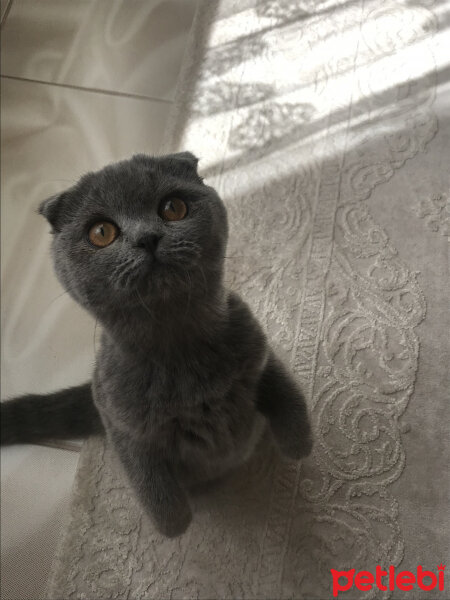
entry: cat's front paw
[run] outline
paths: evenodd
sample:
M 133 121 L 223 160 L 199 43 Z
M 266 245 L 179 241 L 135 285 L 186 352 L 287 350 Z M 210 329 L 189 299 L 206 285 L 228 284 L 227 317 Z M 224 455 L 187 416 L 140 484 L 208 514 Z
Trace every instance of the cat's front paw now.
M 182 535 L 187 529 L 192 519 L 192 512 L 188 504 L 186 502 L 185 504 L 177 506 L 177 509 L 173 508 L 162 515 L 155 517 L 155 524 L 159 532 L 167 537 L 172 538 Z

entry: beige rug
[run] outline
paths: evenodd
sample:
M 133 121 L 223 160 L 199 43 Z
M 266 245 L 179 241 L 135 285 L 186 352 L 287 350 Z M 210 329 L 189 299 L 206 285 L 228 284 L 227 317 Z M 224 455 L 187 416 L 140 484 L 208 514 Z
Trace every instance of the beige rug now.
M 419 564 L 437 574 L 437 566 L 449 557 L 450 526 L 448 413 L 450 348 L 449 281 L 450 191 L 450 95 L 448 57 L 449 2 L 314 0 L 225 0 L 200 4 L 165 150 L 188 149 L 200 156 L 203 175 L 223 196 L 229 211 L 231 234 L 227 262 L 227 282 L 251 304 L 278 351 L 296 375 L 308 398 L 316 439 L 313 455 L 301 464 L 280 461 L 266 444 L 245 469 L 212 493 L 195 499 L 195 519 L 185 536 L 175 540 L 162 539 L 146 521 L 101 440 L 92 439 L 83 448 L 69 521 L 54 567 L 48 596 L 55 599 L 234 598 L 290 598 L 323 599 L 332 597 L 332 570 L 375 570 L 376 565 L 414 572 Z M 350 589 L 339 598 L 450 598 L 450 580 L 445 591 L 390 591 Z

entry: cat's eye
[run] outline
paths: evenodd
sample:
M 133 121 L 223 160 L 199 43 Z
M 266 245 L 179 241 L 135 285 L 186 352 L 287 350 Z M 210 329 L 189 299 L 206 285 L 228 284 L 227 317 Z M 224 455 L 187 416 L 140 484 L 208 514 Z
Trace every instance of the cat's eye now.
M 119 233 L 117 226 L 110 222 L 106 221 L 102 221 L 93 224 L 90 228 L 88 234 L 89 240 L 94 246 L 102 248 L 107 246 L 111 244 L 117 237 Z
M 173 197 L 174 198 L 165 199 L 161 204 L 159 212 L 161 218 L 166 221 L 178 221 L 184 219 L 188 211 L 187 206 L 185 202 L 179 198 Z

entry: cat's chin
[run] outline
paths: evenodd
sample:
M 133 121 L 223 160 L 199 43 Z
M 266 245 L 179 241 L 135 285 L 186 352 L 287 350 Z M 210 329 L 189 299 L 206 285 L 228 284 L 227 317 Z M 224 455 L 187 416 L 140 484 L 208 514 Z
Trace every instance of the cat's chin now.
M 153 307 L 163 304 L 168 305 L 186 300 L 193 293 L 188 284 L 189 280 L 185 274 L 186 280 L 178 277 L 174 277 L 172 273 L 164 273 L 162 270 L 157 272 L 154 271 L 145 278 L 140 278 L 135 283 L 124 290 L 125 294 L 124 302 L 134 307 L 138 306 Z

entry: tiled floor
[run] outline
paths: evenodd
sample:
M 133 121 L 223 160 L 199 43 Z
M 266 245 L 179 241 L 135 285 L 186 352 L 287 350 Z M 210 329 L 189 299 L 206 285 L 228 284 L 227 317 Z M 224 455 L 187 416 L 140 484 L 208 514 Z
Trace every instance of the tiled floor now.
M 2 74 L 53 83 L 119 92 L 163 100 L 173 100 L 177 76 L 179 71 L 188 32 L 187 23 L 191 23 L 195 2 L 188 0 L 147 0 L 143 2 L 125 2 L 121 0 L 46 0 L 39 2 L 32 0 L 14 0 L 3 34 L 3 43 L 6 51 L 2 61 Z
M 2 332 L 2 398 L 25 392 L 43 392 L 87 380 L 91 371 L 95 345 L 93 321 L 64 294 L 50 267 L 48 225 L 35 212 L 40 201 L 70 185 L 84 172 L 138 152 L 158 153 L 173 100 L 179 71 L 197 0 L 147 0 L 141 3 L 122 0 L 1 0 L 2 34 Z M 2 598 L 41 598 L 52 554 L 69 495 L 78 457 L 76 453 L 33 446 L 2 449 Z

